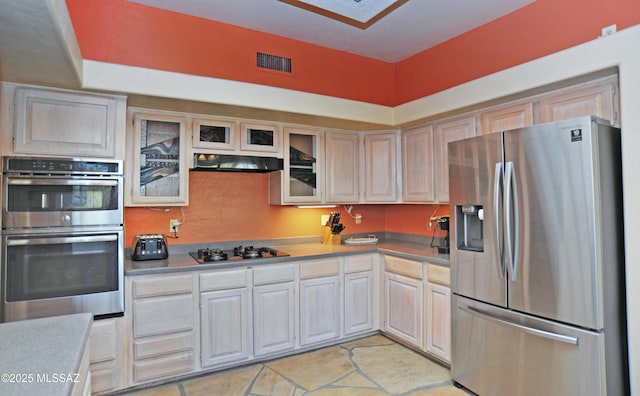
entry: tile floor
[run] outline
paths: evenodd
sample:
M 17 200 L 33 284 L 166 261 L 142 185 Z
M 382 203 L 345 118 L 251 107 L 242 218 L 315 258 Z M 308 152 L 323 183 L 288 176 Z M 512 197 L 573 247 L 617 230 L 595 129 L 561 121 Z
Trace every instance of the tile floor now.
M 448 369 L 381 335 L 375 335 L 366 338 L 296 355 L 218 372 L 155 387 L 127 393 L 126 396 L 236 396 L 256 396 L 275 395 L 300 396 L 304 395 L 323 396 L 347 395 L 364 396 L 391 395 L 414 396 L 467 396 L 467 392 L 453 387 Z

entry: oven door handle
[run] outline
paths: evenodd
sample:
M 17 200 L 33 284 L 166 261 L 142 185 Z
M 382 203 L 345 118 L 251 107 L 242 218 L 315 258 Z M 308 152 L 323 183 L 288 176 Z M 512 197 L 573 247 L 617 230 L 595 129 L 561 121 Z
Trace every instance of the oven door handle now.
M 64 244 L 73 243 L 105 242 L 112 241 L 117 241 L 119 235 L 94 235 L 90 236 L 79 236 L 57 237 L 19 238 L 21 239 L 13 238 L 7 238 L 6 245 L 9 246 L 34 245 Z
M 48 178 L 44 179 L 34 178 L 10 178 L 6 181 L 8 185 L 74 185 L 107 186 L 116 186 L 119 184 L 119 180 L 111 179 L 99 180 L 101 179 L 56 179 Z

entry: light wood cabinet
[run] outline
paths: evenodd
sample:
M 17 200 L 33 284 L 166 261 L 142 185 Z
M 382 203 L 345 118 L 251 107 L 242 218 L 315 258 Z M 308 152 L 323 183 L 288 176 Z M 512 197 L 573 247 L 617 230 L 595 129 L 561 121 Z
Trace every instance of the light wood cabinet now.
M 340 317 L 339 313 L 340 301 L 340 285 L 338 276 L 325 277 L 301 280 L 300 283 L 300 346 L 306 346 L 325 341 L 336 339 L 340 336 Z
M 486 134 L 530 126 L 534 124 L 534 104 L 531 100 L 526 102 L 509 104 L 488 109 L 479 114 L 480 126 L 479 134 Z
M 195 355 L 194 350 L 196 337 L 195 330 L 196 317 L 194 312 L 196 304 L 192 274 L 145 276 L 133 280 L 131 289 L 132 297 L 132 338 L 133 346 L 132 383 L 139 383 L 157 380 L 192 371 L 195 369 Z
M 426 316 L 426 334 L 425 347 L 426 351 L 438 357 L 448 363 L 451 357 L 451 292 L 449 287 L 431 282 L 428 282 L 426 288 Z
M 295 324 L 296 320 L 295 309 L 295 267 L 291 264 L 283 264 L 264 267 L 254 267 L 253 310 L 253 327 L 254 355 L 258 357 L 274 353 L 295 349 Z
M 402 142 L 402 198 L 404 202 L 418 202 L 425 203 L 434 202 L 435 198 L 434 165 L 434 139 L 433 124 L 429 124 L 402 131 L 401 138 Z
M 365 271 L 345 274 L 344 289 L 344 335 L 348 336 L 367 331 L 373 330 L 373 271 Z
M 201 361 L 202 367 L 211 367 L 234 362 L 247 360 L 251 357 L 250 325 L 251 327 L 249 289 L 247 287 L 238 289 L 222 290 L 201 293 Z
M 188 181 L 187 132 L 188 124 L 186 116 L 164 113 L 141 112 L 131 108 L 129 116 L 132 129 L 128 146 L 128 159 L 125 163 L 128 177 L 125 178 L 125 206 L 183 206 L 188 205 Z
M 360 198 L 360 137 L 358 133 L 352 132 L 325 132 L 325 139 L 326 171 L 326 199 L 327 203 L 357 203 Z
M 18 154 L 47 155 L 70 157 L 101 157 L 123 159 L 124 148 L 126 109 L 126 97 L 113 95 L 27 86 L 16 86 L 15 91 L 15 121 L 14 152 Z
M 451 142 L 475 136 L 476 132 L 476 122 L 475 115 L 460 117 L 435 123 L 435 156 L 436 160 L 435 173 L 437 201 L 441 203 L 446 203 L 449 199 L 449 182 L 448 159 L 448 143 Z
M 247 360 L 252 357 L 252 340 L 253 324 L 251 316 L 251 269 L 244 268 L 235 270 L 215 271 L 200 274 L 201 364 L 203 368 L 213 367 Z
M 126 361 L 125 346 L 124 319 L 121 317 L 96 320 L 94 320 L 91 331 L 89 344 L 90 350 L 91 393 L 98 394 L 112 392 L 126 387 L 126 371 L 127 365 Z
M 540 122 L 547 122 L 588 115 L 594 115 L 610 121 L 614 125 L 619 126 L 617 87 L 617 76 L 608 78 L 561 90 L 543 96 L 539 98 L 540 112 Z
M 399 169 L 399 131 L 384 132 L 365 133 L 363 137 L 364 145 L 364 163 L 363 167 L 364 171 L 364 180 L 363 196 L 364 202 L 371 203 L 384 203 L 395 202 L 399 200 L 399 178 L 400 174 Z
M 315 204 L 322 203 L 324 199 L 325 176 L 324 147 L 324 133 L 319 130 L 303 128 L 285 127 L 284 132 L 284 171 L 269 172 L 269 203 L 275 205 L 298 204 Z
M 340 263 L 338 259 L 320 260 L 300 262 L 299 273 L 300 278 L 299 285 L 299 315 L 300 347 L 340 338 L 340 307 L 341 303 L 340 296 Z
M 384 331 L 401 339 L 419 348 L 423 347 L 423 284 L 421 280 L 415 279 L 405 276 L 392 273 L 385 273 L 384 283 L 385 303 L 385 308 Z

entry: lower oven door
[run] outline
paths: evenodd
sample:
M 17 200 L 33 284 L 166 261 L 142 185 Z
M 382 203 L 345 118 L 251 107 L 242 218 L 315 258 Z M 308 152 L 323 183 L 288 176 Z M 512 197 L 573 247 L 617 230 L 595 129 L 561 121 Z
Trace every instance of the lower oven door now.
M 2 321 L 9 321 L 73 313 L 91 312 L 94 316 L 120 314 L 124 309 L 123 274 L 124 255 L 123 230 L 116 231 L 102 231 L 60 234 L 20 235 L 3 235 L 2 286 Z

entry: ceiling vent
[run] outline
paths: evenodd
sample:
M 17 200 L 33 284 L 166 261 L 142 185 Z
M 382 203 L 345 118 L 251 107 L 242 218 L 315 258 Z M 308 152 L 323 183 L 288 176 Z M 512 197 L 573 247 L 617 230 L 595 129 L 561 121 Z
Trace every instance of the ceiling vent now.
M 278 71 L 288 73 L 292 73 L 292 62 L 291 58 L 289 58 L 258 52 L 257 55 L 257 67 L 263 69 Z

